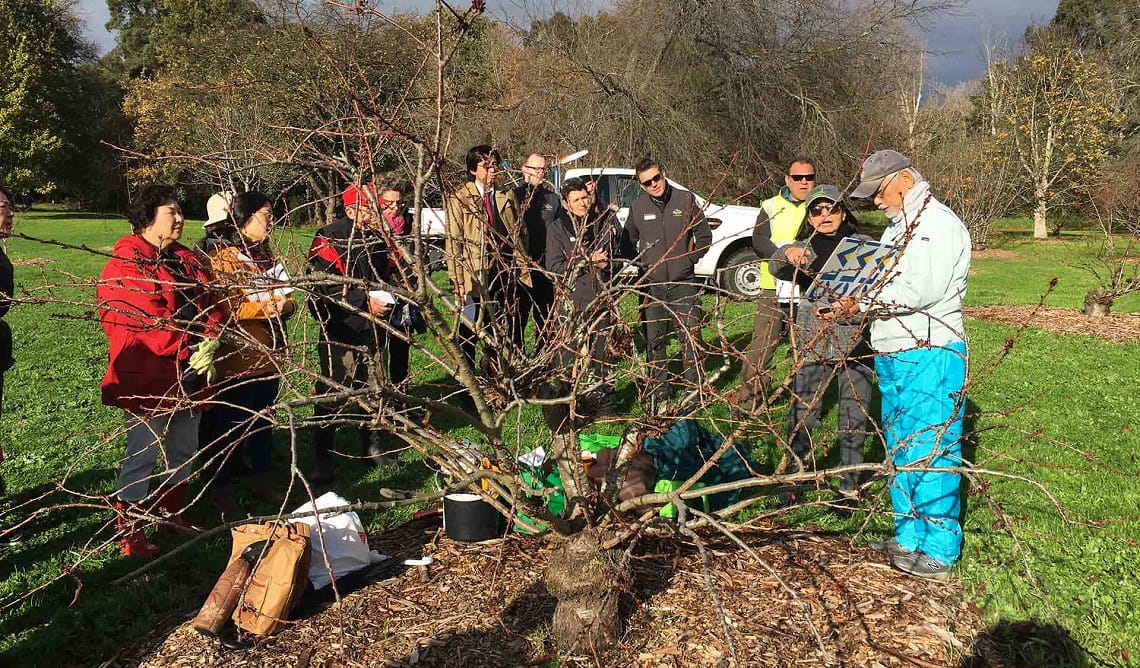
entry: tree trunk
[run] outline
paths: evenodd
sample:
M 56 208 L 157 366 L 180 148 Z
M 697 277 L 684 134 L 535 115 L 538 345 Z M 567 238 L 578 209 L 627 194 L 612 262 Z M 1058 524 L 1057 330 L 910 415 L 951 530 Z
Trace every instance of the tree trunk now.
M 601 546 L 607 536 L 591 527 L 569 539 L 551 555 L 544 577 L 546 588 L 558 601 L 552 622 L 552 635 L 560 649 L 571 654 L 594 656 L 617 646 L 623 632 L 622 599 L 628 591 L 630 576 L 628 560 L 622 549 L 603 550 Z
M 1036 205 L 1034 211 L 1034 238 L 1039 239 L 1044 239 L 1047 235 L 1045 194 L 1039 191 L 1036 195 Z
M 1084 301 L 1084 314 L 1093 317 L 1104 317 L 1108 315 L 1114 302 L 1113 296 L 1102 289 L 1089 290 Z

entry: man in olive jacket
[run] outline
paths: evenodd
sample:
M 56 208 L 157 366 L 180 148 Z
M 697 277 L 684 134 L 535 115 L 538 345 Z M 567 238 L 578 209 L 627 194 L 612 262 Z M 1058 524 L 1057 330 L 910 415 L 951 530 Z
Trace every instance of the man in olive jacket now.
M 445 254 L 448 271 L 457 301 L 463 309 L 458 329 L 460 347 L 467 362 L 474 370 L 477 337 L 475 328 L 492 326 L 500 347 L 512 345 L 521 352 L 523 338 L 518 309 L 520 286 L 532 286 L 525 225 L 520 221 L 518 201 L 513 193 L 497 191 L 494 186 L 497 164 L 501 161 L 498 152 L 486 145 L 471 147 L 466 156 L 466 166 L 469 180 L 456 190 L 446 203 L 447 229 L 445 240 Z M 484 350 L 484 373 L 501 372 L 507 356 Z
M 643 282 L 648 299 L 645 311 L 647 346 L 646 353 L 650 374 L 650 400 L 657 405 L 669 397 L 671 390 L 668 378 L 668 360 L 664 357 L 669 333 L 675 329 L 681 343 L 684 355 L 684 376 L 691 386 L 701 381 L 700 360 L 697 353 L 702 315 L 699 299 L 701 286 L 695 281 L 694 267 L 712 244 L 711 228 L 691 191 L 672 187 L 659 163 L 644 157 L 635 168 L 636 177 L 644 192 L 632 205 L 623 231 L 630 242 L 637 245 L 639 264 L 647 270 Z

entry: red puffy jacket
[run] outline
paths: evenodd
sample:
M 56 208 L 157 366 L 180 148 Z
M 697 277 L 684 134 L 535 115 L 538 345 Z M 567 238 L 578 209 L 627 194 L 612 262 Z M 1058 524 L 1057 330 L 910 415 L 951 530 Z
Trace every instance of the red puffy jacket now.
M 97 289 L 101 325 L 109 340 L 109 365 L 101 384 L 103 404 L 135 412 L 164 410 L 173 407 L 183 394 L 179 385 L 180 367 L 190 354 L 190 347 L 200 335 L 217 336 L 223 317 L 222 310 L 215 306 L 216 299 L 207 289 L 210 277 L 200 257 L 184 246 L 173 242 L 161 255 L 158 249 L 136 233 L 120 239 L 115 245 L 112 258 L 105 264 Z

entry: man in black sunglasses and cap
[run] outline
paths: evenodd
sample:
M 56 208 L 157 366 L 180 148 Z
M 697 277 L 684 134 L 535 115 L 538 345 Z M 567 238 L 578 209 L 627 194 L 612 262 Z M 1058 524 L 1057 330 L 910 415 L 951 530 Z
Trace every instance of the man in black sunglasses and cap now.
M 645 313 L 647 344 L 646 353 L 650 376 L 650 401 L 656 406 L 669 398 L 671 389 L 668 377 L 668 361 L 665 356 L 669 333 L 676 330 L 684 353 L 684 375 L 689 385 L 694 386 L 701 382 L 701 366 L 697 351 L 702 317 L 699 299 L 701 286 L 695 280 L 694 267 L 712 244 L 712 230 L 691 191 L 671 187 L 660 164 L 649 158 L 644 158 L 636 165 L 635 174 L 644 192 L 631 206 L 623 231 L 630 243 L 637 245 L 639 264 L 646 268 L 646 275 L 641 284 L 648 297 Z

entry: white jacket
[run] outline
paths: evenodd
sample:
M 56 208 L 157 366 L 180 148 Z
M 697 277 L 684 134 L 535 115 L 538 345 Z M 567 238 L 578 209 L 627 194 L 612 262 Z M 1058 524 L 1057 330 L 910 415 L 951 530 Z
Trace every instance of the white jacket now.
M 929 346 L 939 346 L 965 340 L 962 310 L 971 258 L 971 242 L 965 226 L 952 210 L 931 196 L 928 182 L 920 181 L 905 195 L 902 213 L 892 217 L 892 224 L 884 231 L 881 242 L 901 247 L 901 252 L 880 289 L 873 291 L 868 307 L 875 318 L 871 326 L 871 345 L 877 352 L 888 353 Z

